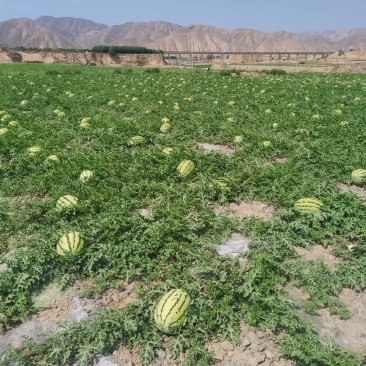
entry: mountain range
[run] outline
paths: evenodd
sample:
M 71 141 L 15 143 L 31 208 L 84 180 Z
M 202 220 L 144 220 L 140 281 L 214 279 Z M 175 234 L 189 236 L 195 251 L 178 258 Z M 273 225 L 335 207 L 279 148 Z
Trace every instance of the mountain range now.
M 189 39 L 189 30 L 187 26 L 182 26 L 164 21 L 138 22 L 129 22 L 118 25 L 110 26 L 79 18 L 43 16 L 34 20 L 27 18 L 15 18 L 0 22 L 0 45 L 12 47 L 21 46 L 28 48 L 54 48 L 89 49 L 97 45 L 133 45 L 168 51 L 186 51 L 190 50 Z M 207 25 L 195 25 L 193 33 L 195 51 L 232 52 L 249 52 L 304 51 L 332 51 L 356 49 L 366 50 L 366 28 L 354 28 L 331 31 L 302 33 L 279 32 L 267 33 L 258 30 L 241 28 L 233 30 L 229 30 Z

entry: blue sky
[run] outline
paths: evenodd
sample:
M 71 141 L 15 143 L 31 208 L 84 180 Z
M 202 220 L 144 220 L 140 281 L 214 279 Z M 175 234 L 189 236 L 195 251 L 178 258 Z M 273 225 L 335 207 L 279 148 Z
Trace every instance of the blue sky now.
M 27 17 L 33 19 L 43 15 L 49 15 L 59 17 L 68 16 L 88 19 L 109 25 L 121 24 L 127 22 L 140 22 L 162 20 L 181 25 L 200 24 L 216 26 L 231 30 L 239 28 L 248 28 L 261 30 L 265 32 L 284 31 L 295 32 L 333 30 L 356 27 L 366 27 L 366 0 L 0 0 L 0 21 L 21 17 Z

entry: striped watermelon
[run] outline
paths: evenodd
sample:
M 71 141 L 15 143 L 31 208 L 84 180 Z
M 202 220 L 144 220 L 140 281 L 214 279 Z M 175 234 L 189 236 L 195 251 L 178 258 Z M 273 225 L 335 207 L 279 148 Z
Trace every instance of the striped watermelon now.
M 39 146 L 33 146 L 29 148 L 28 147 L 27 151 L 30 156 L 33 156 L 40 151 L 41 151 L 41 147 Z
M 160 131 L 163 133 L 169 133 L 172 126 L 171 124 L 166 122 L 167 123 L 163 123 L 160 128 Z
M 47 160 L 57 162 L 59 162 L 59 158 L 55 155 L 51 155 L 47 157 Z
M 83 121 L 80 123 L 80 127 L 83 128 L 89 128 L 90 127 L 90 123 L 87 121 Z
M 143 144 L 145 141 L 144 137 L 140 136 L 136 136 L 132 137 L 128 142 L 128 145 L 134 145 Z
M 303 198 L 296 201 L 294 206 L 296 210 L 303 214 L 308 214 L 313 213 L 319 210 L 323 204 L 322 202 L 316 199 L 312 198 Z
M 93 172 L 90 170 L 85 170 L 80 174 L 79 178 L 83 183 L 90 179 L 93 175 Z
M 243 136 L 239 135 L 234 137 L 234 142 L 235 144 L 239 144 L 243 142 Z
M 191 174 L 194 170 L 194 163 L 190 160 L 184 160 L 178 165 L 177 169 L 179 174 L 181 178 L 184 178 Z
M 84 246 L 84 240 L 80 237 L 80 233 L 78 232 L 69 232 L 61 237 L 56 247 L 56 250 L 58 254 L 62 256 L 69 255 L 75 255 L 80 253 Z
M 60 209 L 71 207 L 76 205 L 78 200 L 78 198 L 71 195 L 67 195 L 60 197 L 57 202 L 56 205 L 56 206 L 59 210 Z
M 220 179 L 216 181 L 217 184 L 220 189 L 222 190 L 226 189 L 228 185 L 226 181 L 224 179 Z
M 162 152 L 163 154 L 168 155 L 172 153 L 173 152 L 173 148 L 169 147 L 167 147 L 163 149 Z
M 359 169 L 355 170 L 351 173 L 352 181 L 357 184 L 361 184 L 366 183 L 366 169 Z
M 173 289 L 161 297 L 156 306 L 154 312 L 154 319 L 157 326 L 162 332 L 167 333 L 174 333 L 178 331 L 179 327 L 183 325 L 186 319 L 187 315 L 187 311 L 190 301 L 190 296 L 184 291 L 180 289 Z

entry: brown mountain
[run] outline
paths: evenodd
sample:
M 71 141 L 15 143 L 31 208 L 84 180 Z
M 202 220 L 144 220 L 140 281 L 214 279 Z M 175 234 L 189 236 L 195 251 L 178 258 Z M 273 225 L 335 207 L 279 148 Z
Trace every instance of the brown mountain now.
M 59 18 L 48 16 L 44 16 L 34 20 L 25 18 L 13 19 L 0 23 L 0 45 L 46 48 L 91 48 L 96 45 L 106 44 L 121 45 L 135 45 L 168 51 L 189 50 L 189 28 L 163 21 L 125 23 L 119 25 L 109 26 L 84 19 L 68 17 Z M 366 49 L 366 33 L 365 28 L 357 28 L 327 32 L 310 33 L 303 35 L 286 32 L 267 33 L 251 29 L 237 29 L 232 31 L 207 25 L 196 25 L 194 29 L 194 51 L 232 52 L 275 51 L 337 51 L 341 49 L 346 50 L 351 48 L 360 49 Z
M 0 45 L 15 46 L 34 47 L 41 48 L 80 48 L 73 41 L 62 36 L 28 18 L 18 18 L 0 22 Z
M 357 34 L 355 35 L 349 36 L 337 42 L 338 48 L 343 50 L 345 49 L 349 50 L 350 49 L 355 49 L 366 50 L 366 34 Z
M 75 42 L 78 44 L 78 40 L 85 36 L 86 34 L 95 32 L 110 28 L 106 25 L 96 23 L 92 21 L 78 18 L 66 17 L 58 18 L 50 16 L 43 16 L 35 20 L 35 22 L 62 36 Z

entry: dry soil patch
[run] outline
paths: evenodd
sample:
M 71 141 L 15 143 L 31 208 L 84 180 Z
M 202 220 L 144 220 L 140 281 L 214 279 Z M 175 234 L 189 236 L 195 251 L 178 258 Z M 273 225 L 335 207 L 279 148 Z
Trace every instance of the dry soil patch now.
M 269 221 L 273 216 L 274 206 L 269 205 L 256 201 L 250 202 L 246 202 L 242 201 L 238 203 L 230 203 L 229 206 L 219 206 L 215 208 L 214 207 L 214 211 L 217 215 L 221 214 L 227 216 L 231 218 L 237 218 L 241 219 L 247 217 L 254 216 L 254 217 L 263 219 L 265 221 Z
M 42 342 L 44 338 L 44 334 L 49 331 L 56 332 L 61 330 L 56 322 L 62 321 L 71 323 L 80 321 L 88 317 L 91 312 L 104 309 L 119 309 L 131 302 L 136 300 L 137 297 L 132 290 L 135 283 L 128 284 L 124 283 L 117 289 L 113 288 L 107 290 L 101 294 L 97 294 L 90 297 L 82 297 L 81 292 L 93 285 L 79 282 L 66 291 L 61 291 L 59 286 L 52 284 L 33 296 L 33 301 L 35 306 L 41 309 L 32 318 L 19 326 L 9 330 L 3 334 L 0 333 L 0 352 L 4 351 L 5 347 L 9 345 L 13 347 L 20 347 L 24 340 L 24 337 L 30 337 L 38 342 Z
M 212 365 L 219 366 L 255 366 L 259 365 L 266 366 L 294 366 L 295 362 L 287 359 L 282 356 L 277 345 L 273 343 L 273 335 L 271 331 L 259 331 L 245 323 L 242 323 L 240 337 L 237 343 L 233 344 L 228 341 L 218 341 L 206 342 L 205 346 L 208 351 L 214 353 Z M 118 365 L 141 366 L 140 360 L 138 356 L 138 348 L 130 350 L 121 345 L 113 354 L 110 361 Z M 184 360 L 185 354 L 180 354 L 178 358 L 174 360 L 169 353 L 168 349 L 164 347 L 156 351 L 156 359 L 149 365 L 154 366 L 165 366 L 182 365 Z
M 340 346 L 355 352 L 366 351 L 366 291 L 358 293 L 351 289 L 347 288 L 343 288 L 338 298 L 346 307 L 351 315 L 346 319 L 342 319 L 337 315 L 331 314 L 328 308 L 321 308 L 315 315 L 307 314 L 302 310 L 305 302 L 309 299 L 309 295 L 305 293 L 299 288 L 290 285 L 286 287 L 287 294 L 297 303 L 299 314 L 313 324 L 318 334 L 320 340 L 327 343 L 329 336 Z M 336 271 L 337 265 L 341 260 L 331 254 L 331 248 L 325 248 L 319 245 L 315 245 L 311 251 L 299 247 L 295 247 L 295 251 L 306 261 L 313 261 L 320 258 L 328 267 L 332 271 Z
M 314 245 L 311 251 L 305 249 L 301 247 L 295 247 L 294 249 L 298 255 L 299 255 L 304 258 L 305 261 L 314 261 L 317 259 L 321 259 L 324 263 L 331 271 L 335 271 L 337 265 L 340 261 L 340 259 L 336 257 L 331 254 L 332 250 L 330 247 L 326 248 L 320 245 Z
M 366 201 L 366 191 L 364 188 L 354 185 L 339 184 L 337 187 L 343 192 L 352 193 L 353 193 L 360 199 L 364 201 Z
M 222 145 L 210 143 L 199 143 L 198 146 L 209 152 L 216 151 L 231 155 L 235 152 L 235 150 L 225 145 Z

